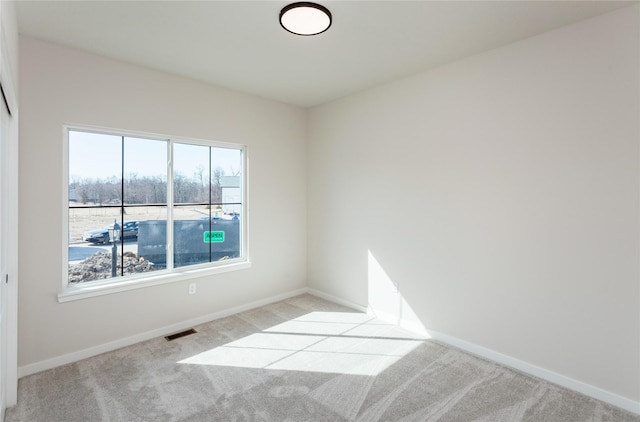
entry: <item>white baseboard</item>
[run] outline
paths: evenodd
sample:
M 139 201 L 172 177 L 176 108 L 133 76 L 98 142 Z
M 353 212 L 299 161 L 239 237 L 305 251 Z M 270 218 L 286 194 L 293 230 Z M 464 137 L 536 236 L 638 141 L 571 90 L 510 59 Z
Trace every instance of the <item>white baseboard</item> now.
M 434 331 L 428 329 L 428 333 L 431 338 L 481 357 L 528 374 L 541 379 L 616 406 L 630 412 L 640 415 L 640 403 L 574 379 L 537 366 L 472 343 Z
M 402 320 L 398 321 L 397 317 L 387 314 L 372 311 L 365 306 L 357 304 L 351 302 L 314 289 L 308 289 L 308 293 L 312 294 L 324 299 L 359 311 L 366 312 L 383 320 L 397 325 L 418 335 L 433 339 L 497 363 L 517 370 L 552 383 L 605 402 L 630 412 L 640 415 L 640 403 L 588 384 L 537 366 L 472 343 L 435 331 L 429 330 L 412 321 Z
M 196 318 L 174 324 L 103 344 L 56 357 L 17 368 L 19 378 L 40 372 L 108 352 L 144 341 L 174 333 L 198 325 L 218 319 L 290 298 L 302 294 L 307 293 L 309 289 L 303 288 L 245 304 L 209 314 Z
M 352 309 L 360 312 L 367 313 L 367 307 L 355 303 L 326 293 L 312 288 L 306 288 L 306 292 L 310 294 L 326 300 Z

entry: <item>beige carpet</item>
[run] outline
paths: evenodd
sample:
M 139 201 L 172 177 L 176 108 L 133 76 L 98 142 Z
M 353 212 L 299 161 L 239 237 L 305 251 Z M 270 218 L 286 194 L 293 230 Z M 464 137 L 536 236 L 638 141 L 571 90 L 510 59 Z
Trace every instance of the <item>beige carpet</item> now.
M 8 410 L 6 422 L 136 421 L 500 421 L 595 421 L 640 422 L 639 417 L 596 400 L 564 389 L 433 341 L 421 339 L 394 326 L 309 295 L 304 295 L 195 327 L 197 333 L 168 342 L 163 337 L 20 379 L 18 406 Z

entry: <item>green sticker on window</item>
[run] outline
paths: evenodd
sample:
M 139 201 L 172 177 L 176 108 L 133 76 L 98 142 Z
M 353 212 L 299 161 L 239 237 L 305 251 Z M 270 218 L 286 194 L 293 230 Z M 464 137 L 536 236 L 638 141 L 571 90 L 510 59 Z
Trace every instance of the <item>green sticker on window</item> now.
M 225 236 L 225 232 L 223 231 L 205 231 L 204 233 L 204 237 L 203 239 L 204 243 L 219 243 L 224 242 Z

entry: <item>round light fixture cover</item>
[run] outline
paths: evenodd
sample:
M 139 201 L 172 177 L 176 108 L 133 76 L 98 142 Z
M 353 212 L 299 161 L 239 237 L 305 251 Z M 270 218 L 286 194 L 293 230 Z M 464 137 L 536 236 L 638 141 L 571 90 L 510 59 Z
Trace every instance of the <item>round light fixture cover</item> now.
M 280 24 L 286 30 L 294 34 L 305 36 L 316 35 L 326 31 L 331 26 L 332 20 L 332 15 L 328 9 L 318 4 L 310 2 L 298 2 L 290 4 L 282 9 L 280 13 Z

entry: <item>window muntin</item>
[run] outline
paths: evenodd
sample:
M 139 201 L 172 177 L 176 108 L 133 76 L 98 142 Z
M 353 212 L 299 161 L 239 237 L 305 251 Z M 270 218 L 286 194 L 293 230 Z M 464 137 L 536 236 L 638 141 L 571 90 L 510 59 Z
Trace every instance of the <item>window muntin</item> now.
M 110 281 L 139 278 L 152 272 L 165 273 L 188 268 L 204 268 L 246 261 L 244 249 L 243 186 L 244 148 L 240 146 L 219 145 L 215 143 L 139 137 L 95 132 L 68 128 L 69 190 L 68 224 L 69 230 L 68 286 L 79 286 L 95 280 Z M 122 235 L 115 243 L 109 236 L 109 228 L 113 228 L 114 222 L 120 226 Z M 222 186 L 223 181 L 230 183 L 234 187 Z

